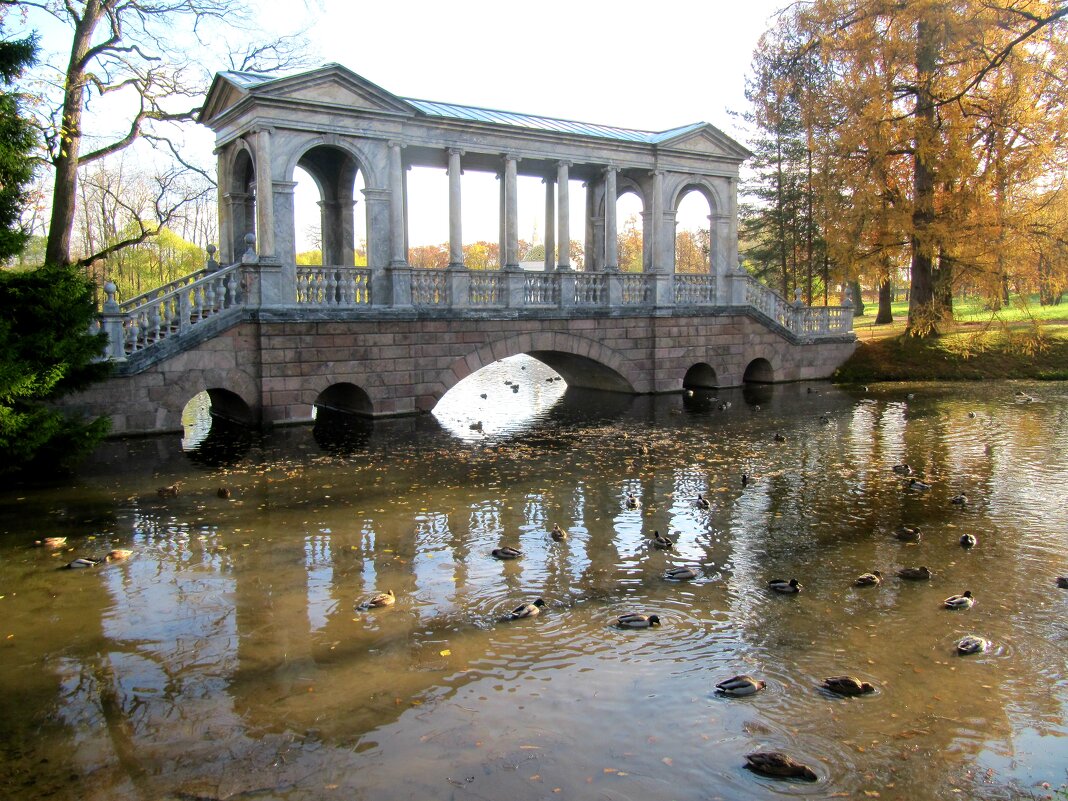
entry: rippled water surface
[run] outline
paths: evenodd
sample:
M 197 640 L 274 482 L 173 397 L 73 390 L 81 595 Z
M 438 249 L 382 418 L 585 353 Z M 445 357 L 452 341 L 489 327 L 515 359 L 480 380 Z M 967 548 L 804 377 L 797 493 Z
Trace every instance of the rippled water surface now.
M 894 385 L 854 391 L 807 383 L 654 399 L 574 393 L 536 361 L 512 359 L 481 372 L 427 418 L 280 430 L 261 439 L 215 430 L 191 453 L 175 437 L 108 443 L 71 486 L 5 491 L 0 500 L 0 787 L 13 799 L 686 799 L 811 798 L 996 799 L 1047 797 L 1068 780 L 1068 594 L 1054 580 L 1068 573 L 1068 387 L 1061 384 Z M 774 780 L 744 770 L 745 753 L 785 750 L 817 771 L 817 783 Z M 823 676 L 853 674 L 877 686 L 873 695 L 839 699 L 818 688 Z M 766 680 L 766 691 L 741 700 L 716 697 L 715 683 L 740 672 Z M 76 556 L 98 556 L 118 547 L 134 550 L 131 559 L 86 570 L 58 570 Z M 628 611 L 659 614 L 660 628 L 624 632 L 609 623 Z M 547 604 L 538 618 L 501 623 L 502 613 L 541 596 Z M 910 491 L 890 467 L 904 462 L 921 472 L 931 489 Z M 992 641 L 984 654 L 958 657 L 954 644 L 967 633 Z M 392 608 L 360 611 L 358 600 L 388 588 L 398 599 Z M 767 580 L 795 576 L 805 589 L 794 597 L 769 593 Z M 968 589 L 977 599 L 972 610 L 946 611 L 941 600 Z M 904 582 L 894 572 L 923 564 L 934 572 L 930 582 Z M 879 587 L 853 588 L 853 577 L 876 568 L 886 577 Z M 697 566 L 694 582 L 665 582 L 666 568 Z M 521 559 L 500 563 L 489 552 L 504 543 L 523 548 Z M 901 543 L 894 534 L 903 523 L 922 528 L 920 543 Z M 670 552 L 648 546 L 654 529 L 678 540 Z M 44 536 L 68 536 L 67 548 L 54 551 L 32 544 Z M 555 522 L 571 534 L 562 544 L 547 535 Z M 979 539 L 971 551 L 957 544 L 966 531 Z M 177 496 L 160 497 L 156 488 L 177 484 Z M 710 511 L 695 508 L 698 492 L 710 498 Z M 625 508 L 628 492 L 642 500 L 639 510 Z

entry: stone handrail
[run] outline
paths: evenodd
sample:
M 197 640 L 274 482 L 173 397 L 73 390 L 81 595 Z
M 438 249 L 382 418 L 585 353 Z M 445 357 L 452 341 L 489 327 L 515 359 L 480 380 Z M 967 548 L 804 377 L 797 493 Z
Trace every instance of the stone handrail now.
M 296 300 L 298 305 L 307 305 L 331 307 L 365 306 L 370 304 L 370 289 L 371 271 L 367 268 L 312 265 L 297 265 L 296 270 Z
M 121 310 L 126 311 L 158 299 L 169 293 L 191 284 L 207 274 L 207 270 L 203 268 L 136 296 L 119 304 Z

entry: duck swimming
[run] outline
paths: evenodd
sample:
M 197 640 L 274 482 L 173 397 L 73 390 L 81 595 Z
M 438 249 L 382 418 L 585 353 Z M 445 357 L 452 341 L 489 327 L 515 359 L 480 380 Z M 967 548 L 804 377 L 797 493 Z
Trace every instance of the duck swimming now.
M 1068 577 L 1062 577 L 1057 577 L 1056 582 L 1057 586 L 1062 589 L 1068 589 Z
M 757 773 L 774 778 L 797 778 L 809 781 L 818 781 L 818 776 L 811 768 L 781 752 L 755 752 L 746 755 L 746 768 Z
M 801 592 L 803 588 L 795 577 L 789 580 L 779 579 L 772 580 L 768 582 L 768 588 L 776 592 L 786 594 L 795 594 Z
M 78 557 L 65 566 L 66 569 L 79 569 L 90 568 L 98 566 L 103 561 L 100 559 L 84 557 Z
M 504 546 L 499 548 L 493 549 L 491 553 L 495 558 L 503 560 L 509 560 L 516 559 L 522 556 L 523 552 L 518 548 L 510 546 Z
M 658 530 L 653 532 L 653 536 L 650 541 L 652 547 L 663 550 L 670 550 L 674 547 L 674 543 L 667 537 L 660 534 Z
M 54 549 L 55 548 L 60 548 L 66 545 L 67 541 L 67 537 L 53 536 L 55 537 L 46 537 L 40 540 L 35 541 L 36 546 Z
M 118 561 L 122 561 L 132 556 L 133 551 L 129 549 L 113 549 L 106 554 L 103 560 L 107 562 Z
M 727 696 L 738 697 L 742 697 L 755 694 L 766 688 L 766 681 L 755 679 L 748 675 L 738 675 L 720 682 L 716 686 L 717 692 Z
M 925 491 L 930 489 L 931 485 L 917 478 L 910 478 L 906 485 L 906 489 L 917 491 Z
M 910 465 L 906 463 L 895 465 L 891 467 L 892 471 L 896 474 L 904 476 L 909 476 L 913 475 L 915 471 L 913 469 Z
M 839 695 L 848 696 L 854 696 L 871 693 L 875 692 L 875 687 L 871 683 L 862 681 L 855 677 L 847 675 L 843 675 L 824 678 L 821 684 L 822 688 Z
M 553 540 L 558 542 L 566 540 L 568 537 L 568 533 L 560 527 L 558 523 L 554 523 L 553 529 L 551 530 L 550 535 Z
M 710 509 L 710 503 L 702 494 L 698 494 L 696 499 L 694 503 L 697 508 L 701 510 L 706 511 Z
M 927 566 L 909 567 L 903 568 L 897 571 L 897 575 L 901 578 L 911 580 L 929 580 L 933 574 Z
M 880 584 L 882 580 L 882 575 L 880 571 L 876 570 L 862 574 L 855 579 L 852 586 L 875 586 Z
M 904 525 L 902 525 L 898 530 L 896 534 L 898 540 L 906 542 L 919 542 L 921 539 L 921 531 L 919 527 Z
M 989 646 L 990 642 L 981 636 L 973 635 L 967 635 L 960 640 L 956 646 L 958 654 L 965 655 L 980 653 L 986 650 Z
M 539 616 L 541 608 L 545 606 L 545 602 L 541 597 L 530 603 L 520 605 L 503 617 L 504 620 L 517 620 Z
M 962 494 L 959 494 L 951 498 L 951 504 L 959 506 L 964 506 L 968 504 L 968 499 L 966 495 Z
M 659 616 L 655 614 L 648 615 L 636 613 L 630 613 L 619 616 L 614 622 L 614 625 L 619 628 L 636 629 L 645 629 L 660 625 L 661 623 Z
M 625 505 L 627 509 L 637 509 L 641 506 L 639 499 L 632 493 L 628 493 L 625 501 Z
M 977 538 L 972 534 L 966 533 L 961 535 L 959 542 L 960 545 L 965 548 L 973 548 L 977 543 Z
M 944 600 L 944 606 L 949 609 L 967 609 L 973 607 L 974 601 L 971 591 L 965 591 L 963 594 L 955 595 L 949 597 Z
M 370 596 L 357 604 L 356 608 L 361 609 L 383 608 L 394 605 L 395 601 L 395 596 L 392 590 Z
M 698 574 L 694 568 L 687 566 L 682 566 L 668 569 L 663 577 L 667 580 L 678 581 L 684 581 L 696 578 Z

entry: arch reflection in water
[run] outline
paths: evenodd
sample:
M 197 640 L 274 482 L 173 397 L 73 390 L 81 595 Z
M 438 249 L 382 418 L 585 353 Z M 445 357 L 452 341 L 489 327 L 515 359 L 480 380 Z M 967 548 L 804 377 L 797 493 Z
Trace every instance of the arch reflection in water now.
M 435 406 L 433 414 L 444 428 L 458 438 L 471 441 L 528 430 L 545 417 L 564 395 L 567 385 L 559 374 L 541 362 L 527 355 L 516 355 L 488 365 L 457 384 Z
M 183 429 L 182 448 L 192 462 L 206 466 L 213 467 L 233 464 L 245 456 L 251 448 L 254 438 L 254 431 L 251 425 L 251 414 L 241 398 L 225 390 L 214 389 L 200 392 L 187 403 L 182 414 Z
M 374 430 L 374 423 L 371 418 L 329 408 L 315 407 L 315 421 L 313 427 L 313 436 L 317 444 L 328 453 L 339 456 L 348 455 L 364 449 L 367 445 Z

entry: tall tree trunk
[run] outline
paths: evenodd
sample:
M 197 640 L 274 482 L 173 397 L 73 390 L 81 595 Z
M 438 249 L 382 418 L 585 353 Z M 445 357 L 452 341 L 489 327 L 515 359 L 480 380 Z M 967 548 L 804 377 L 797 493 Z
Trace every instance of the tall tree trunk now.
M 878 295 L 878 310 L 876 318 L 874 322 L 878 325 L 893 323 L 892 307 L 893 293 L 893 283 L 888 276 L 880 281 Z
M 939 257 L 939 265 L 934 277 L 934 300 L 936 312 L 940 318 L 951 319 L 953 312 L 953 287 L 955 268 L 955 259 L 944 252 Z
M 784 297 L 789 297 L 786 239 L 786 217 L 783 180 L 783 161 L 781 132 L 776 131 L 777 184 L 777 212 L 779 232 L 779 247 L 782 293 Z
M 65 88 L 59 146 L 53 160 L 55 171 L 55 186 L 53 194 L 51 217 L 45 251 L 45 264 L 67 265 L 71 263 L 70 253 L 71 237 L 74 222 L 80 149 L 82 137 L 81 124 L 84 100 L 86 57 L 92 46 L 93 33 L 104 12 L 104 3 L 100 0 L 88 0 L 80 17 L 73 15 L 75 24 L 70 57 L 65 78 Z
M 806 223 L 806 302 L 808 306 L 812 306 L 813 296 L 813 227 L 812 210 L 813 206 L 812 197 L 812 150 L 810 146 L 807 152 Z
M 914 128 L 913 185 L 914 208 L 912 215 L 910 301 L 906 332 L 913 336 L 928 336 L 938 334 L 934 311 L 933 260 L 934 248 L 932 228 L 935 216 L 935 171 L 933 150 L 936 144 L 935 109 L 931 84 L 933 71 L 936 65 L 937 43 L 932 21 L 922 17 L 917 24 L 916 63 L 917 72 L 916 105 L 912 116 Z

